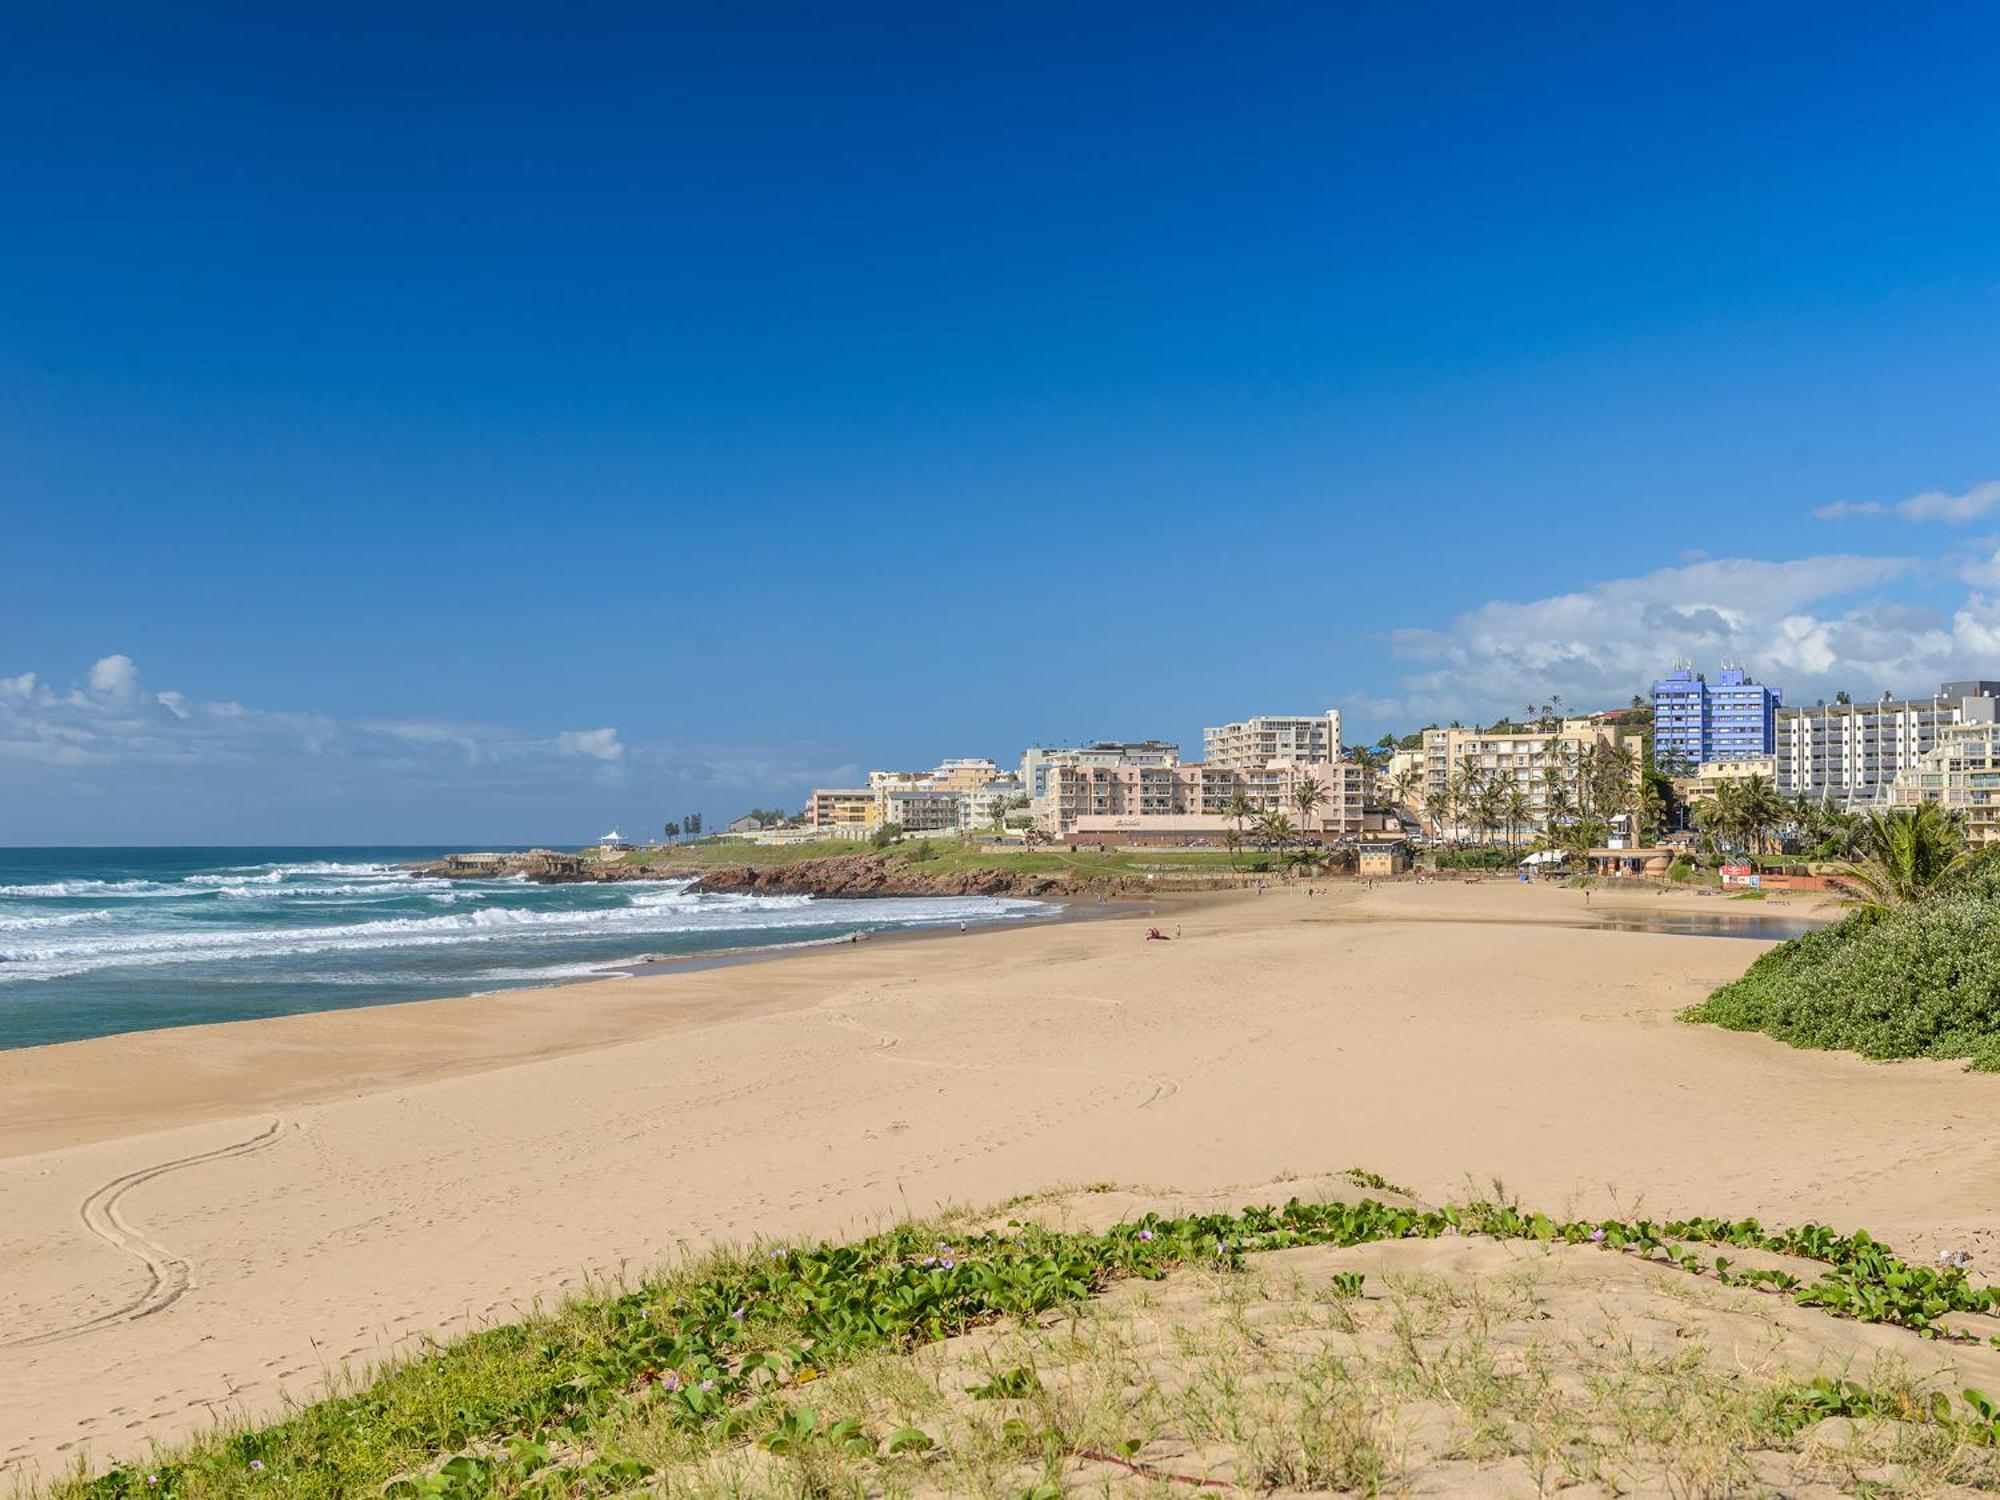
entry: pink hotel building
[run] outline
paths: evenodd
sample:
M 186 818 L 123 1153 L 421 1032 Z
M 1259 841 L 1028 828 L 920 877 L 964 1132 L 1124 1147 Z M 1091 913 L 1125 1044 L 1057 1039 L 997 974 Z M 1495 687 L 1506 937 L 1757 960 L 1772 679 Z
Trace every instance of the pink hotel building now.
M 1240 794 L 1259 810 L 1281 809 L 1306 836 L 1324 838 L 1351 837 L 1363 832 L 1368 773 L 1361 764 L 1338 761 L 1274 761 L 1260 766 L 1242 767 L 1199 763 L 1162 765 L 1051 765 L 1047 771 L 1047 796 L 1041 807 L 1044 830 L 1068 842 L 1174 842 L 1218 840 L 1238 826 L 1225 814 L 1230 801 Z M 1304 779 L 1319 783 L 1323 798 L 1310 817 L 1301 817 L 1291 797 Z

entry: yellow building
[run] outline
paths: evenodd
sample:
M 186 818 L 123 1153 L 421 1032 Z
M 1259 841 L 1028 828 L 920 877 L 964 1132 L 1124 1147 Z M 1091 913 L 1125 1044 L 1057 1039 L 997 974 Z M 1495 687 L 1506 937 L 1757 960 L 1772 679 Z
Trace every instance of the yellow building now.
M 1694 776 L 1676 778 L 1676 788 L 1689 800 L 1711 800 L 1723 784 L 1747 782 L 1754 777 L 1760 777 L 1775 788 L 1777 781 L 1777 756 L 1703 762 Z
M 836 834 L 874 830 L 879 824 L 879 803 L 876 789 L 863 787 L 848 789 L 814 789 L 808 809 L 808 821 L 814 829 L 830 831 Z

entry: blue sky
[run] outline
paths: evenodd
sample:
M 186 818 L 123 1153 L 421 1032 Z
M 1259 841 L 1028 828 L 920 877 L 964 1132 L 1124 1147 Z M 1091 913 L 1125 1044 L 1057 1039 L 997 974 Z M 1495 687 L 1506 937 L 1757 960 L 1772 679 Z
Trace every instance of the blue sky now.
M 568 839 L 799 796 L 815 780 L 1077 737 L 1197 734 L 1222 717 L 1343 705 L 1357 735 L 1541 701 L 1622 702 L 1673 655 L 1739 655 L 1791 696 L 1925 688 L 1941 673 L 2000 673 L 2000 101 L 1990 86 L 2000 18 L 1987 7 L 1270 7 L 507 8 L 213 7 L 9 21 L 0 82 L 0 842 Z

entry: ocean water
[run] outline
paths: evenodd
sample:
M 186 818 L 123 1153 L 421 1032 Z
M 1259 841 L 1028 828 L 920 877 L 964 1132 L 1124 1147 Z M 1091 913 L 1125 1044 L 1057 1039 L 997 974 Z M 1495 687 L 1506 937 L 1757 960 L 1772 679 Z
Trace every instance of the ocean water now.
M 684 880 L 545 886 L 518 880 L 464 881 L 419 878 L 398 867 L 446 852 L 430 848 L 0 849 L 0 1050 L 134 1030 L 518 988 L 610 972 L 637 959 L 837 940 L 852 933 L 1016 920 L 1051 909 L 1039 901 L 981 897 L 857 899 L 695 894 Z

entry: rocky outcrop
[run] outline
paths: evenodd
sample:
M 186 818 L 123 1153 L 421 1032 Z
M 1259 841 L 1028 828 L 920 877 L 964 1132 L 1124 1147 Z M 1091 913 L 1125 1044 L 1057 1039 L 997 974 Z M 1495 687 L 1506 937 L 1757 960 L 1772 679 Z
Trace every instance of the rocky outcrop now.
M 912 869 L 902 861 L 876 854 L 858 854 L 764 866 L 742 865 L 708 869 L 695 884 L 696 891 L 765 894 L 804 894 L 845 897 L 937 896 L 960 895 L 1045 897 L 1076 894 L 1095 887 L 1078 877 L 987 868 L 937 872 Z
M 685 863 L 606 863 L 590 857 L 541 850 L 495 856 L 457 855 L 411 867 L 416 873 L 452 879 L 488 879 L 521 876 L 537 883 L 610 883 L 692 877 L 696 891 L 725 893 L 796 894 L 845 897 L 976 896 L 1060 897 L 1084 892 L 1115 893 L 1125 888 L 1121 882 L 1092 881 L 1070 874 L 1035 873 L 989 867 L 935 872 L 914 869 L 902 859 L 871 851 L 764 865 L 691 866 Z

